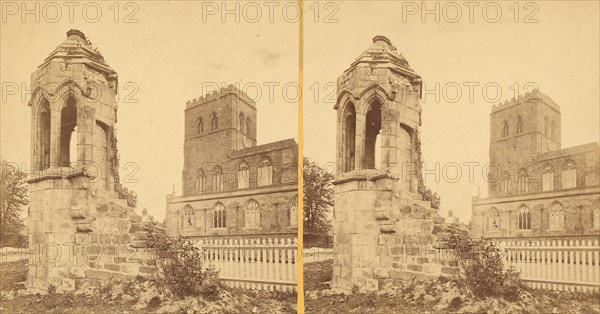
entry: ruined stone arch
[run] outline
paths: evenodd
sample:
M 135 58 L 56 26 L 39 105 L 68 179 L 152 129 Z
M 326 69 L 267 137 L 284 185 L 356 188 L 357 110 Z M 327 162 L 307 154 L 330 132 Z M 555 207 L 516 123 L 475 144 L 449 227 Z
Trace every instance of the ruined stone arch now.
M 41 97 L 37 104 L 35 113 L 36 124 L 34 153 L 36 157 L 35 164 L 38 170 L 43 170 L 50 167 L 52 123 L 52 117 L 50 104 L 46 97 Z
M 364 126 L 364 138 L 363 161 L 363 169 L 376 169 L 379 155 L 381 143 L 382 115 L 382 112 L 384 104 L 380 98 L 374 95 L 366 100 L 364 110 L 365 117 Z
M 71 160 L 72 158 L 77 156 L 77 134 L 78 136 L 77 123 L 79 102 L 74 94 L 69 93 L 64 95 L 66 97 L 61 97 L 60 114 L 59 137 L 58 164 L 62 167 L 70 167 L 72 162 L 77 162 L 77 159 Z
M 342 136 L 341 140 L 342 142 L 340 146 L 342 149 L 342 168 L 344 172 L 355 170 L 356 142 L 356 110 L 353 102 L 348 99 L 341 109 L 341 118 Z

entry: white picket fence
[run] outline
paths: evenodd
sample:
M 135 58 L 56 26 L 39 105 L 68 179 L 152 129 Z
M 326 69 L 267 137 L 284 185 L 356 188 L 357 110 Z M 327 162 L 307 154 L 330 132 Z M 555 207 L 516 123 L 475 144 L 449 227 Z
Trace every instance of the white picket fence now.
M 600 292 L 600 252 L 599 239 L 593 239 L 517 240 L 497 241 L 498 246 L 504 251 L 504 267 L 512 266 L 521 273 L 521 278 L 532 287 L 541 289 L 565 291 L 592 292 Z
M 297 238 L 228 239 L 223 237 L 215 239 L 200 239 L 195 241 L 195 245 L 203 250 L 204 265 L 207 267 L 211 266 L 218 270 L 221 279 L 230 286 L 256 290 L 283 291 L 295 291 L 297 284 L 297 271 L 298 251 Z

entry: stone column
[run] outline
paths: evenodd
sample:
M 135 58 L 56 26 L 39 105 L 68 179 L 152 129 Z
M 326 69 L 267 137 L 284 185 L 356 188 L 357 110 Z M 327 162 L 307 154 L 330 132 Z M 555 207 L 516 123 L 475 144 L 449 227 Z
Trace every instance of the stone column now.
M 355 141 L 355 169 L 364 169 L 364 161 L 365 133 L 366 115 L 362 111 L 365 105 L 363 99 L 358 101 L 356 113 L 356 125 L 355 134 L 356 132 Z

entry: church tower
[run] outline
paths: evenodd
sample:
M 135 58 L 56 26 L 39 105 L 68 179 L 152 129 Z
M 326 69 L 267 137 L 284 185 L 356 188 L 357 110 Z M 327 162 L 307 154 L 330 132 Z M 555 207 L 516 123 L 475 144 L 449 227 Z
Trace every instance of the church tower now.
M 526 189 L 528 184 L 519 181 L 533 174 L 540 173 L 544 170 L 536 168 L 541 166 L 535 163 L 535 158 L 540 154 L 561 149 L 561 115 L 559 106 L 551 99 L 537 89 L 529 93 L 493 106 L 490 116 L 490 166 L 488 192 L 489 197 L 499 197 L 528 192 L 519 190 Z
M 229 154 L 234 151 L 256 146 L 257 122 L 257 113 L 255 101 L 233 85 L 229 86 L 213 92 L 192 101 L 186 103 L 185 119 L 184 160 L 182 187 L 184 196 L 201 194 L 207 192 L 224 190 L 228 187 L 235 188 L 235 178 L 230 174 L 235 173 L 236 169 L 226 169 Z
M 334 231 L 334 266 L 333 284 L 336 288 L 349 289 L 354 285 L 366 290 L 377 290 L 382 280 L 394 280 L 390 275 L 395 267 L 401 268 L 401 246 L 408 241 L 422 241 L 423 246 L 432 244 L 433 217 L 439 217 L 429 201 L 425 201 L 419 193 L 420 180 L 419 169 L 420 159 L 419 128 L 421 124 L 421 78 L 385 36 L 374 36 L 372 45 L 356 59 L 337 81 L 338 98 L 335 107 L 337 111 L 337 151 L 338 175 L 335 182 L 335 201 L 333 225 Z M 394 269 L 397 275 L 401 269 Z

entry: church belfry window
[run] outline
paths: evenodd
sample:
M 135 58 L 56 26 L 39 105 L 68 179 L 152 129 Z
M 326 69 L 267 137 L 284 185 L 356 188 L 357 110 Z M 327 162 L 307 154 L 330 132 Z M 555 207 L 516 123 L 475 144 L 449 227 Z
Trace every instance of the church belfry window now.
M 244 114 L 241 112 L 240 111 L 239 118 L 239 127 L 240 133 L 248 135 L 246 128 L 246 120 Z
M 509 126 L 507 121 L 504 121 L 502 128 L 502 130 L 501 137 L 504 138 L 509 136 Z
M 519 116 L 517 120 L 517 134 L 523 133 L 523 120 L 521 116 Z
M 544 135 L 548 137 L 550 135 L 549 132 L 549 121 L 548 117 L 544 117 Z
M 556 125 L 555 121 L 552 121 L 550 125 L 550 138 L 554 140 L 556 140 L 555 135 L 556 137 Z
M 196 125 L 197 129 L 197 134 L 201 134 L 204 133 L 204 124 L 202 118 L 200 118 L 202 117 L 198 118 Z
M 251 116 L 247 116 L 246 121 L 246 135 L 251 138 L 254 138 L 255 136 L 253 133 L 252 121 L 250 117 Z
M 217 112 L 213 112 L 211 116 L 211 130 L 213 131 L 218 129 L 218 117 L 216 113 Z

